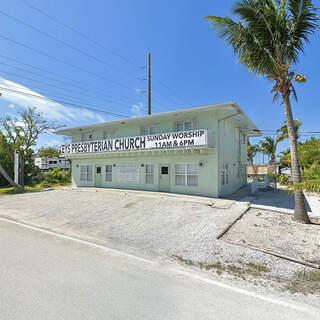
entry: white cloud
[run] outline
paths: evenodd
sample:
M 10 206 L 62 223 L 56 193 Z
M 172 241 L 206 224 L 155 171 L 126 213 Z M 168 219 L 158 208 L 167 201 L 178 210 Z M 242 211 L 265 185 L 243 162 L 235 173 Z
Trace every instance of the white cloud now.
M 135 116 L 139 116 L 143 115 L 143 110 L 144 104 L 141 102 L 134 104 L 131 106 L 131 111 Z
M 86 122 L 89 120 L 93 122 L 101 122 L 105 121 L 100 115 L 88 110 L 82 109 L 78 109 L 70 107 L 65 106 L 59 103 L 48 101 L 37 98 L 19 94 L 3 90 L 0 89 L 2 99 L 10 102 L 9 108 L 13 109 L 17 105 L 24 108 L 31 106 L 35 107 L 38 111 L 42 113 L 44 118 L 52 121 L 56 121 L 66 123 L 77 121 L 81 122 Z M 5 87 L 11 90 L 15 90 L 40 97 L 46 97 L 34 91 L 33 91 L 28 88 L 11 81 L 5 79 L 0 77 L 0 86 Z

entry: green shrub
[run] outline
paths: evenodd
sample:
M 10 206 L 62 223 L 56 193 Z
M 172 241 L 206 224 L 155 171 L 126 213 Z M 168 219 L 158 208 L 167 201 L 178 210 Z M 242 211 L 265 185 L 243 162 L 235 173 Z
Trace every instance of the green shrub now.
M 320 179 L 320 166 L 318 165 L 314 165 L 308 168 L 303 170 L 302 174 L 302 178 L 304 181 L 309 180 L 313 180 Z
M 279 176 L 278 177 L 278 182 L 282 185 L 290 185 L 292 184 L 292 180 L 291 177 L 285 175 L 281 175 Z
M 49 172 L 44 175 L 44 182 L 46 182 L 50 184 L 55 184 L 66 183 L 70 182 L 71 178 L 71 171 L 62 172 L 61 169 L 57 168 L 54 168 L 53 170 Z

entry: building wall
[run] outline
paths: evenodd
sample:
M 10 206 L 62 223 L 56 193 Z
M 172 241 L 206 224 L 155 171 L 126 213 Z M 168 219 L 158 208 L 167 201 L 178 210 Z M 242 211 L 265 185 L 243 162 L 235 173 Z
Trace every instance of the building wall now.
M 239 135 L 235 134 L 239 125 L 232 119 L 225 121 L 218 121 L 219 116 L 217 111 L 192 112 L 182 115 L 178 113 L 167 118 L 155 119 L 144 119 L 143 123 L 139 122 L 132 122 L 126 123 L 125 118 L 122 124 L 113 125 L 109 123 L 107 127 L 101 127 L 79 130 L 72 136 L 72 142 L 80 142 L 83 135 L 92 135 L 92 140 L 99 140 L 105 138 L 111 131 L 114 137 L 128 137 L 141 135 L 143 127 L 155 126 L 155 133 L 175 132 L 176 121 L 193 121 L 193 129 L 208 129 L 208 136 L 209 148 L 204 154 L 197 150 L 183 152 L 182 150 L 167 154 L 163 151 L 153 156 L 151 151 L 147 151 L 138 156 L 125 156 L 115 153 L 107 157 L 91 154 L 90 158 L 79 155 L 72 158 L 72 166 L 73 184 L 77 186 L 96 186 L 94 173 L 92 182 L 80 181 L 80 165 L 93 165 L 93 172 L 96 166 L 102 166 L 103 187 L 160 191 L 159 172 L 161 164 L 168 164 L 170 172 L 170 192 L 215 197 L 231 194 L 246 183 L 246 170 L 247 142 L 245 137 L 245 143 L 241 142 L 239 147 Z M 199 186 L 175 186 L 175 165 L 184 163 L 195 164 L 199 165 Z M 140 182 L 131 184 L 119 183 L 117 177 L 117 166 L 122 164 L 135 164 L 140 166 Z M 145 166 L 141 168 L 141 164 L 154 164 L 155 180 L 154 185 L 146 185 L 145 180 Z M 105 164 L 115 164 L 112 182 L 105 182 Z M 222 164 L 228 164 L 228 184 L 221 185 Z M 225 131 L 226 122 L 229 129 L 229 135 Z M 202 162 L 203 166 L 198 164 Z
M 231 194 L 235 192 L 241 187 L 247 183 L 247 138 L 237 124 L 230 119 L 225 120 L 221 121 L 220 126 L 220 171 L 221 175 L 220 179 L 221 187 L 221 196 Z M 224 165 L 228 166 L 227 174 L 228 176 L 228 183 L 223 183 L 222 172 L 225 168 Z
M 141 129 L 144 127 L 154 126 L 157 133 L 176 132 L 175 125 L 177 121 L 193 121 L 193 129 L 208 129 L 210 137 L 209 138 L 211 146 L 216 146 L 218 137 L 218 122 L 216 112 L 211 111 L 201 112 L 203 113 L 190 112 L 190 115 L 186 115 L 182 116 L 178 114 L 175 116 L 171 116 L 167 118 L 158 120 L 150 119 L 152 120 L 146 120 L 142 123 L 126 123 L 125 119 L 122 125 L 104 127 L 100 127 L 93 129 L 80 130 L 72 136 L 72 142 L 81 142 L 81 135 L 87 135 L 92 134 L 92 140 L 99 140 L 104 138 L 104 132 L 112 132 L 117 137 L 128 137 L 141 135 Z
M 162 191 L 160 187 L 160 165 L 168 165 L 169 169 L 170 189 L 167 191 L 174 193 L 189 194 L 214 197 L 218 197 L 218 182 L 217 159 L 217 155 L 213 153 L 211 154 L 183 154 L 180 151 L 179 154 L 171 155 L 148 156 L 128 157 L 113 157 L 103 158 L 73 159 L 72 164 L 72 173 L 73 185 L 78 186 L 97 186 L 96 171 L 96 167 L 101 165 L 102 171 L 102 183 L 101 187 L 118 188 L 155 191 Z M 198 186 L 178 186 L 175 182 L 175 164 L 196 164 L 199 172 L 198 181 Z M 118 182 L 118 178 L 117 173 L 119 165 L 135 165 L 139 166 L 140 176 L 139 183 L 130 183 L 132 184 Z M 93 165 L 92 182 L 80 181 L 80 165 Z M 154 184 L 146 184 L 146 164 L 154 164 Z M 112 182 L 106 182 L 106 165 L 112 165 Z

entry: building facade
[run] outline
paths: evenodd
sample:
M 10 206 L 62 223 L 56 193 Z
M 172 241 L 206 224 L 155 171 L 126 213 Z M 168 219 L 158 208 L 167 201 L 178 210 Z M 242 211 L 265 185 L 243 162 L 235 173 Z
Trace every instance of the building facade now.
M 61 153 L 72 162 L 72 181 L 75 186 L 133 189 L 176 193 L 215 197 L 224 196 L 234 192 L 247 182 L 247 137 L 262 135 L 258 129 L 239 107 L 235 102 L 221 104 L 205 106 L 102 123 L 56 131 L 57 134 L 67 135 L 72 138 L 72 142 L 61 146 Z

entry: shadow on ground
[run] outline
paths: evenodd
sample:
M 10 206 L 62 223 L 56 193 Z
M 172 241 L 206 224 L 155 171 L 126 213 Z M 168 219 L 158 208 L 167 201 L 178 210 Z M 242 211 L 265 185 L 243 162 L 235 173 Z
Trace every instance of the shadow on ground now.
M 260 205 L 269 206 L 284 209 L 289 209 L 293 210 L 295 206 L 294 199 L 294 195 L 286 190 L 280 188 L 275 191 L 270 190 L 262 191 L 257 191 L 253 196 L 251 193 L 251 187 L 249 183 L 248 185 L 242 188 L 235 193 L 227 197 L 227 199 L 234 200 L 241 202 L 251 202 L 255 204 Z M 306 198 L 305 200 L 306 208 L 308 212 L 311 212 L 311 208 Z

